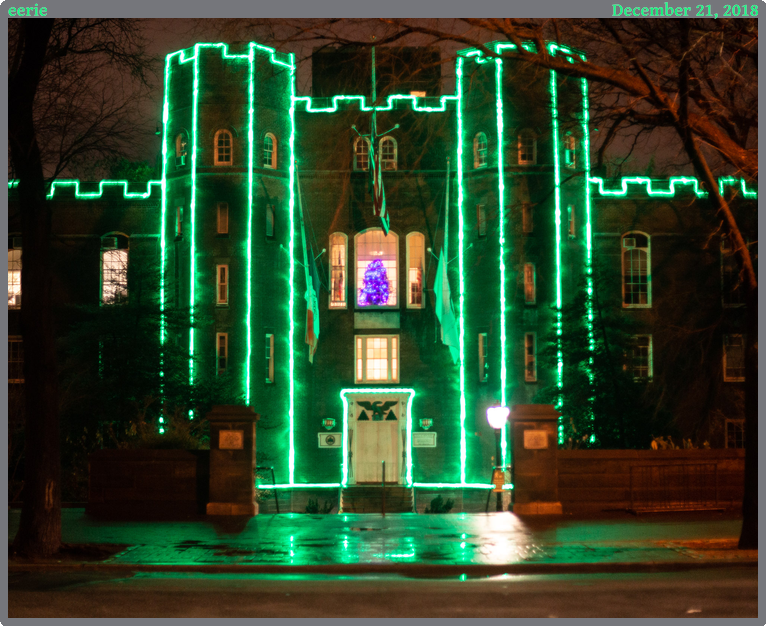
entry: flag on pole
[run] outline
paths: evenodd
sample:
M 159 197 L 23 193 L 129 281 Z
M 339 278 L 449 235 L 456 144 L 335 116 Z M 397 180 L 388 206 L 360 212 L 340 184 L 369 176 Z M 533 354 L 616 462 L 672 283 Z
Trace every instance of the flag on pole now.
M 318 299 L 320 284 L 314 259 L 313 251 L 309 248 L 308 252 L 309 266 L 306 270 L 307 278 L 307 290 L 305 296 L 307 303 L 306 331 L 305 342 L 310 345 L 309 354 L 309 361 L 313 364 L 313 357 L 317 347 L 320 332 L 319 321 Z
M 373 200 L 373 209 L 374 215 L 380 217 L 382 227 L 384 231 L 384 236 L 388 236 L 390 225 L 386 205 L 383 180 L 380 159 L 380 151 L 375 149 L 376 130 L 374 118 L 373 120 L 371 134 L 369 161 L 370 177 Z
M 459 342 L 457 325 L 457 321 L 452 309 L 450 291 L 447 273 L 447 264 L 444 258 L 443 251 L 440 251 L 439 260 L 436 278 L 434 286 L 436 315 L 441 325 L 442 342 L 448 346 L 454 363 L 457 363 L 459 359 Z

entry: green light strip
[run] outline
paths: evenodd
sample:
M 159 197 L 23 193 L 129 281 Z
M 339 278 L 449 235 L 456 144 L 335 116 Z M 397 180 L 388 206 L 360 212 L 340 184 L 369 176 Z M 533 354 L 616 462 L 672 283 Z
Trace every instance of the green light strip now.
M 348 483 L 348 475 L 349 471 L 348 462 L 348 415 L 349 411 L 348 400 L 345 394 L 373 393 L 377 394 L 392 393 L 410 393 L 407 404 L 406 429 L 406 448 L 407 452 L 406 467 L 406 483 L 409 488 L 413 485 L 412 476 L 412 403 L 416 394 L 415 390 L 411 388 L 348 388 L 340 390 L 340 397 L 343 403 L 342 459 L 341 466 L 342 485 L 345 489 Z
M 501 360 L 500 366 L 501 406 L 507 406 L 507 360 L 506 345 L 507 341 L 506 320 L 505 273 L 504 248 L 505 244 L 504 227 L 505 222 L 504 185 L 504 166 L 503 157 L 504 137 L 503 126 L 502 59 L 498 58 L 495 61 L 496 70 L 495 74 L 496 90 L 496 112 L 498 147 L 498 192 L 499 214 L 499 254 L 500 288 L 499 308 L 500 322 Z M 501 437 L 501 464 L 506 467 L 508 460 L 508 447 L 507 443 L 508 427 L 507 423 L 503 425 Z
M 196 247 L 195 243 L 196 225 L 195 215 L 196 211 L 196 178 L 198 110 L 199 88 L 199 43 L 194 48 L 194 63 L 192 129 L 192 137 L 191 193 L 190 212 L 191 233 L 190 240 L 190 321 L 189 354 L 189 380 L 190 386 L 194 381 L 194 325 L 196 254 Z M 182 52 L 180 64 L 184 63 L 184 56 Z
M 295 464 L 294 435 L 295 381 L 295 361 L 294 357 L 296 329 L 294 315 L 295 293 L 295 261 L 294 257 L 295 237 L 295 102 L 295 68 L 294 57 L 292 52 L 289 56 L 290 62 L 290 85 L 291 93 L 289 113 L 291 127 L 289 143 L 290 150 L 289 185 L 289 218 L 290 232 L 289 255 L 290 260 L 289 279 L 289 304 L 288 308 L 289 338 L 289 447 L 288 464 L 288 472 L 290 485 L 294 483 Z
M 494 484 L 468 483 L 462 482 L 460 483 L 414 483 L 410 486 L 418 488 L 456 488 L 479 489 L 494 489 Z
M 563 409 L 563 355 L 561 342 L 563 330 L 562 325 L 562 296 L 561 263 L 561 185 L 559 154 L 559 132 L 556 71 L 550 69 L 550 84 L 553 132 L 554 162 L 555 205 L 556 281 L 556 323 L 557 345 L 557 385 L 559 393 L 555 409 Z M 558 439 L 559 444 L 563 444 L 563 423 L 559 418 Z M 551 48 L 552 53 L 556 48 Z
M 165 60 L 164 92 L 163 99 L 162 168 L 161 191 L 160 250 L 161 254 L 160 265 L 160 369 L 160 396 L 164 405 L 164 346 L 167 338 L 165 304 L 166 235 L 165 234 L 166 229 L 167 191 L 167 153 L 169 110 L 169 98 L 170 56 L 168 55 Z M 160 414 L 159 421 L 159 433 L 164 434 L 164 417 Z
M 668 178 L 669 189 L 653 189 L 652 185 L 655 181 L 650 178 L 642 176 L 627 176 L 621 178 L 620 185 L 620 189 L 604 189 L 604 182 L 603 178 L 597 177 L 588 177 L 589 183 L 598 183 L 599 195 L 613 197 L 626 196 L 628 193 L 628 185 L 644 185 L 646 194 L 652 197 L 674 197 L 677 192 L 676 186 L 692 186 L 695 194 L 698 198 L 703 198 L 707 197 L 708 193 L 702 189 L 697 178 L 683 176 Z
M 249 45 L 248 62 L 249 79 L 248 90 L 248 210 L 246 265 L 247 270 L 246 291 L 247 314 L 245 322 L 246 326 L 246 348 L 245 377 L 245 404 L 250 406 L 252 342 L 251 316 L 252 312 L 252 237 L 253 223 L 253 178 L 254 128 L 254 45 L 251 41 Z
M 466 482 L 467 448 L 465 427 L 466 415 L 465 364 L 465 309 L 464 250 L 463 176 L 463 148 L 462 89 L 463 65 L 463 59 L 458 57 L 456 70 L 457 76 L 457 149 L 458 211 L 459 270 L 459 332 L 460 368 L 459 372 L 460 396 L 460 475 L 461 484 Z
M 746 198 L 750 198 L 754 199 L 757 198 L 757 190 L 748 190 L 746 187 L 746 182 L 744 178 L 738 179 L 734 177 L 721 177 L 718 179 L 719 183 L 719 192 L 722 197 L 724 194 L 724 185 L 736 186 L 740 183 L 742 195 Z
M 45 199 L 54 199 L 56 189 L 60 187 L 75 187 L 75 199 L 87 200 L 100 199 L 103 195 L 105 187 L 123 187 L 123 199 L 147 199 L 151 197 L 152 193 L 152 187 L 159 187 L 161 191 L 163 180 L 152 180 L 145 183 L 147 190 L 146 192 L 128 192 L 128 185 L 136 185 L 142 183 L 135 183 L 124 180 L 114 180 L 106 179 L 99 182 L 99 192 L 80 192 L 80 187 L 81 181 L 78 179 L 57 179 L 51 182 L 51 188 Z M 11 179 L 8 183 L 8 189 L 18 188 L 19 179 Z
M 308 483 L 294 484 L 288 483 L 286 484 L 256 484 L 256 488 L 265 490 L 282 489 L 311 488 L 337 488 L 341 486 L 340 483 Z
M 373 110 L 373 106 L 366 104 L 367 100 L 366 96 L 360 95 L 337 95 L 332 97 L 332 106 L 321 108 L 314 108 L 312 98 L 307 96 L 299 97 L 294 98 L 295 103 L 304 103 L 303 112 L 312 113 L 333 113 L 338 111 L 340 103 L 344 104 L 357 103 L 360 111 L 368 112 Z M 410 101 L 413 111 L 420 112 L 444 112 L 448 110 L 446 102 L 455 101 L 459 98 L 455 95 L 444 95 L 439 98 L 440 106 L 436 107 L 421 106 L 417 104 L 418 99 L 423 99 L 417 96 L 401 94 L 395 94 L 387 97 L 385 106 L 380 106 L 375 107 L 375 111 L 390 111 L 394 110 L 394 101 Z

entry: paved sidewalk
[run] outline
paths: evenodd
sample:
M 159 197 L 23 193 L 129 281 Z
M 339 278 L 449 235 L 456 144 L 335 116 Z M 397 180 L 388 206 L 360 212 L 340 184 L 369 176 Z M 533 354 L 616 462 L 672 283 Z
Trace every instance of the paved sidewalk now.
M 27 563 L 11 560 L 10 570 L 72 568 L 144 571 L 277 572 L 302 571 L 337 573 L 407 571 L 425 576 L 450 575 L 462 572 L 469 576 L 519 572 L 540 573 L 559 571 L 664 571 L 710 567 L 757 565 L 757 551 L 736 550 L 741 521 L 731 514 L 711 513 L 658 514 L 635 517 L 623 513 L 580 520 L 571 517 L 521 518 L 510 513 L 429 515 L 393 514 L 382 517 L 377 514 L 310 515 L 300 514 L 264 515 L 249 519 L 199 518 L 187 521 L 101 521 L 86 516 L 83 509 L 62 509 L 62 540 L 74 544 L 121 544 L 129 547 L 104 561 Z M 19 510 L 10 510 L 9 515 L 9 541 L 18 529 Z

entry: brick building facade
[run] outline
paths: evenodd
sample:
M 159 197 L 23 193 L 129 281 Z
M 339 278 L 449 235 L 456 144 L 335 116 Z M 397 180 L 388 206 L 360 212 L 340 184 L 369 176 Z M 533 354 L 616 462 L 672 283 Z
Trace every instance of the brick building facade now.
M 538 360 L 538 345 L 557 325 L 562 308 L 584 284 L 593 291 L 592 264 L 603 263 L 602 304 L 634 317 L 641 326 L 637 379 L 663 379 L 687 437 L 702 419 L 721 424 L 714 444 L 724 446 L 726 419 L 738 419 L 741 308 L 725 242 L 718 235 L 703 190 L 694 179 L 604 181 L 591 175 L 589 157 L 587 82 L 517 65 L 510 44 L 492 44 L 502 59 L 485 58 L 477 49 L 459 53 L 456 92 L 442 96 L 438 75 L 400 62 L 398 78 L 380 82 L 376 128 L 391 131 L 377 139 L 392 230 L 386 238 L 371 207 L 368 139 L 372 109 L 369 96 L 330 95 L 334 68 L 344 89 L 369 81 L 368 72 L 346 73 L 342 53 L 316 55 L 314 98 L 296 95 L 294 59 L 255 43 L 247 45 L 202 44 L 166 57 L 161 179 L 145 186 L 57 182 L 53 189 L 57 296 L 61 301 L 117 303 L 131 294 L 131 273 L 142 263 L 161 268 L 160 298 L 166 307 L 189 306 L 191 315 L 211 322 L 179 334 L 158 327 L 165 340 L 189 349 L 189 379 L 230 377 L 244 401 L 263 416 L 257 447 L 274 464 L 277 484 L 331 486 L 380 481 L 380 460 L 387 460 L 387 480 L 417 487 L 486 485 L 495 455 L 495 437 L 485 418 L 488 405 L 533 403 L 540 386 L 556 384 L 561 368 Z M 458 339 L 456 363 L 441 338 L 434 293 L 439 256 L 445 251 Z M 320 276 L 318 348 L 311 364 L 308 359 L 303 236 Z M 375 306 L 364 302 L 365 272 L 375 259 L 384 262 L 389 290 L 388 300 Z M 720 183 L 747 224 L 755 193 L 739 179 Z M 9 308 L 16 306 L 14 269 L 22 246 L 12 217 L 9 242 Z M 674 359 L 685 350 L 699 350 L 700 370 L 674 372 Z M 12 310 L 9 325 L 9 360 L 17 356 L 21 333 Z M 502 433 L 502 462 L 509 462 L 507 433 Z M 568 55 L 572 52 L 552 44 L 552 53 Z M 435 52 L 426 49 L 418 58 L 433 59 Z

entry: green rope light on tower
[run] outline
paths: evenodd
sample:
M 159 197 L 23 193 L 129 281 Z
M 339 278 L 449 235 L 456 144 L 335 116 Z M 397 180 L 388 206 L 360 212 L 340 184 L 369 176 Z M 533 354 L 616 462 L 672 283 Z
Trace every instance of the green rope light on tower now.
M 146 192 L 128 192 L 128 185 L 134 185 L 142 183 L 135 183 L 125 180 L 113 180 L 109 179 L 101 180 L 98 184 L 100 189 L 96 192 L 81 192 L 80 187 L 81 181 L 78 179 L 55 179 L 50 184 L 50 189 L 46 197 L 47 201 L 54 199 L 55 193 L 58 188 L 75 187 L 75 198 L 79 200 L 96 200 L 102 198 L 106 187 L 123 187 L 123 199 L 127 200 L 138 199 L 149 199 L 152 195 L 154 187 L 162 189 L 162 180 L 151 180 L 146 182 Z M 19 179 L 10 179 L 8 183 L 9 190 L 17 188 L 19 183 Z
M 754 199 L 757 198 L 757 190 L 748 190 L 746 187 L 746 182 L 744 178 L 738 178 L 728 176 L 726 177 L 721 177 L 718 179 L 719 183 L 719 192 L 722 197 L 724 194 L 724 185 L 737 186 L 739 183 L 743 197 L 750 199 Z
M 289 181 L 289 222 L 290 232 L 289 255 L 290 260 L 289 275 L 289 304 L 288 308 L 289 346 L 289 440 L 288 469 L 289 483 L 294 484 L 295 461 L 294 434 L 295 380 L 294 376 L 295 360 L 294 353 L 295 345 L 295 323 L 294 314 L 295 292 L 295 262 L 294 258 L 295 238 L 295 103 L 295 69 L 294 56 L 291 52 L 289 56 L 290 62 L 290 88 L 291 92 L 289 113 L 290 123 L 290 136 L 289 140 L 290 154 Z
M 342 459 L 341 464 L 341 485 L 345 488 L 348 483 L 349 468 L 348 463 L 348 428 L 349 408 L 347 394 L 368 393 L 382 394 L 387 393 L 409 393 L 406 411 L 406 469 L 405 474 L 407 487 L 413 487 L 412 470 L 412 405 L 416 392 L 411 388 L 347 388 L 340 391 L 340 397 L 343 403 Z
M 553 131 L 554 163 L 555 209 L 556 279 L 556 323 L 557 345 L 557 385 L 559 392 L 556 406 L 559 410 L 563 408 L 563 356 L 561 344 L 562 330 L 562 292 L 561 269 L 561 184 L 559 154 L 559 132 L 556 71 L 550 70 L 550 85 Z M 559 419 L 559 444 L 563 443 L 563 425 Z
M 369 112 L 373 110 L 372 106 L 367 103 L 367 97 L 363 95 L 336 95 L 331 98 L 332 105 L 327 107 L 314 107 L 313 99 L 308 96 L 295 97 L 294 102 L 304 104 L 303 112 L 312 113 L 334 113 L 340 110 L 342 104 L 347 109 L 350 104 L 356 102 L 360 111 Z M 457 95 L 444 95 L 439 97 L 440 106 L 434 107 L 419 105 L 417 100 L 424 100 L 418 96 L 402 94 L 396 94 L 386 97 L 386 104 L 374 108 L 377 112 L 394 110 L 394 103 L 400 101 L 409 101 L 413 111 L 420 112 L 444 112 L 448 110 L 447 103 L 458 100 Z
M 251 374 L 252 342 L 251 316 L 252 312 L 252 244 L 253 212 L 253 177 L 254 123 L 254 42 L 250 42 L 248 57 L 248 148 L 248 213 L 247 236 L 246 264 L 247 270 L 246 293 L 247 312 L 246 321 L 246 350 L 245 373 L 245 404 L 250 406 Z
M 464 241 L 463 192 L 463 130 L 462 107 L 462 93 L 463 59 L 458 57 L 456 70 L 457 78 L 457 155 L 456 159 L 457 163 L 458 198 L 457 204 L 458 212 L 459 270 L 459 332 L 460 368 L 459 376 L 460 390 L 460 475 L 461 484 L 466 482 L 467 448 L 465 428 L 466 412 L 465 373 L 464 340 L 465 317 L 464 306 L 465 283 L 464 278 Z
M 678 191 L 676 187 L 685 186 L 691 186 L 695 195 L 699 198 L 707 198 L 708 192 L 702 189 L 700 183 L 697 178 L 684 176 L 670 177 L 668 180 L 668 189 L 657 189 L 653 188 L 653 184 L 657 182 L 648 177 L 642 176 L 627 176 L 620 178 L 620 189 L 605 189 L 603 178 L 590 176 L 588 180 L 592 183 L 598 184 L 598 188 L 600 196 L 619 197 L 628 195 L 628 185 L 643 185 L 645 189 L 645 193 L 651 197 L 674 197 Z
M 496 112 L 498 147 L 498 192 L 499 214 L 499 254 L 500 288 L 499 308 L 500 320 L 501 361 L 500 365 L 501 405 L 506 407 L 507 399 L 507 369 L 506 362 L 507 358 L 506 349 L 507 335 L 506 330 L 505 263 L 504 259 L 505 251 L 504 246 L 505 242 L 504 231 L 505 218 L 504 207 L 504 174 L 503 151 L 504 143 L 503 124 L 502 59 L 498 58 L 495 61 L 496 70 L 495 74 L 496 90 Z M 506 467 L 508 460 L 507 431 L 509 426 L 504 423 L 501 434 L 501 464 Z

